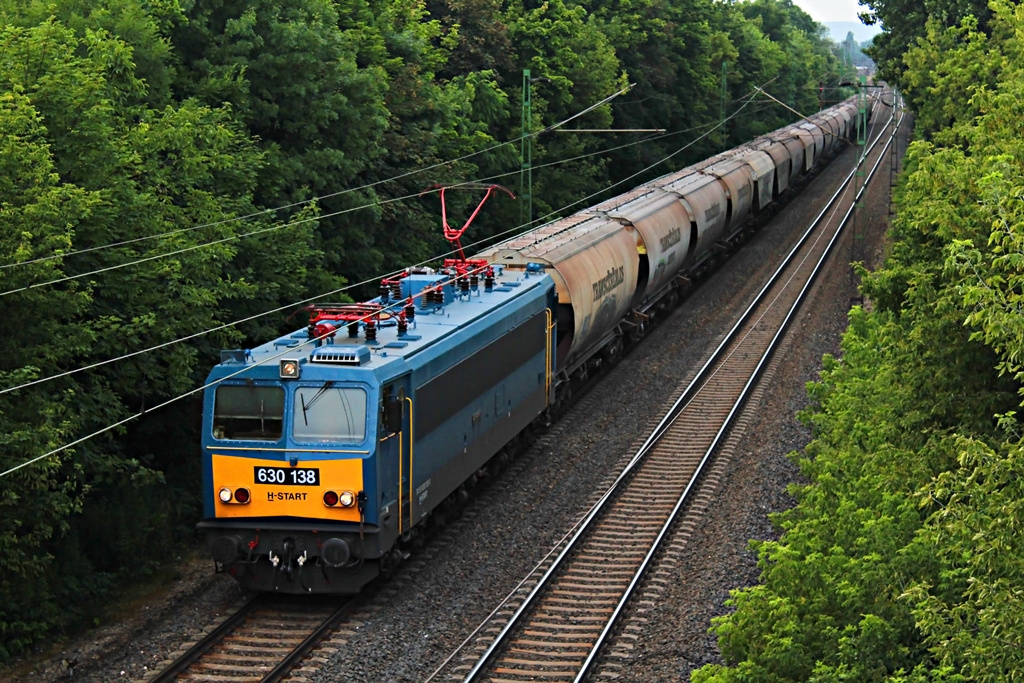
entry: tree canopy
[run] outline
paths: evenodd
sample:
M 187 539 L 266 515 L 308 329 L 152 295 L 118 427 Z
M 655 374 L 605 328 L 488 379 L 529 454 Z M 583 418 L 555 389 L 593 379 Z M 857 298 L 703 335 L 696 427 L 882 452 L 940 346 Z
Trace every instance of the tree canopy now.
M 930 0 L 926 3 L 915 0 L 859 0 L 859 4 L 867 9 L 859 15 L 867 25 L 880 24 L 884 30 L 881 34 L 876 35 L 873 46 L 867 53 L 878 64 L 878 77 L 896 85 L 903 85 L 903 73 L 909 69 L 903 62 L 904 53 L 927 35 L 929 21 L 945 28 L 956 26 L 967 17 L 974 17 L 983 28 L 988 26 L 990 15 L 989 0 Z
M 819 381 L 809 387 L 814 406 L 802 416 L 813 429 L 814 441 L 795 458 L 810 483 L 793 487 L 796 507 L 776 517 L 782 539 L 758 545 L 761 584 L 732 593 L 735 611 L 714 624 L 726 665 L 703 667 L 692 678 L 701 683 L 748 680 L 830 680 L 908 682 L 1017 680 L 1024 667 L 1020 590 L 1024 577 L 1020 557 L 1022 431 L 1018 410 L 1022 400 L 1024 325 L 1021 314 L 1022 254 L 1024 250 L 1024 150 L 1019 133 L 1024 62 L 1019 42 L 1024 25 L 1024 6 L 993 1 L 986 34 L 969 15 L 949 28 L 931 19 L 923 36 L 904 46 L 904 79 L 924 137 L 911 145 L 896 199 L 897 212 L 890 231 L 891 249 L 883 268 L 866 276 L 863 288 L 873 307 L 853 309 L 839 359 L 827 358 Z

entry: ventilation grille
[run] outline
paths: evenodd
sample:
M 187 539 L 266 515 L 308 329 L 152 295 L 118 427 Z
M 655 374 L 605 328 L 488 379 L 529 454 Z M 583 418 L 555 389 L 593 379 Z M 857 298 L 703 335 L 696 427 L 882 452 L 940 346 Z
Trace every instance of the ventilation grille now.
M 359 366 L 370 361 L 371 357 L 370 351 L 367 347 L 345 346 L 334 346 L 330 345 L 315 349 L 311 355 L 311 362 L 316 363 Z

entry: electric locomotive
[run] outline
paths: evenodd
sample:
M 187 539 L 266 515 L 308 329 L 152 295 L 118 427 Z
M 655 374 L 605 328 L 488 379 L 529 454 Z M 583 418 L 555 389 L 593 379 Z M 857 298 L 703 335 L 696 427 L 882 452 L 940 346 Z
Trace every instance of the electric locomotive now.
M 458 260 L 439 272 L 419 268 L 384 283 L 380 297 L 364 304 L 320 305 L 310 310 L 310 326 L 249 351 L 227 351 L 209 375 L 204 400 L 202 451 L 205 519 L 199 524 L 214 560 L 248 589 L 289 593 L 353 593 L 404 557 L 403 548 L 425 516 L 460 495 L 460 486 L 550 405 L 552 390 L 555 291 L 553 279 L 538 267 L 507 275 L 483 261 Z

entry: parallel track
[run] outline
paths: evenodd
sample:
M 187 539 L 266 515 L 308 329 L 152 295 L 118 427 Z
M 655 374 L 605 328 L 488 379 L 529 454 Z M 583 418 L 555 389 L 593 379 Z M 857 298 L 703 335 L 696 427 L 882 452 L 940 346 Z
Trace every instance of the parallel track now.
M 583 681 L 617 620 L 677 516 L 686 505 L 704 467 L 725 436 L 833 247 L 870 178 L 851 203 L 842 221 L 824 220 L 830 210 L 836 213 L 858 175 L 859 166 L 849 176 L 731 332 L 671 408 L 613 486 L 585 518 L 496 637 L 464 679 L 468 682 L 485 680 L 501 683 L 524 681 Z M 876 148 L 894 120 L 893 116 L 865 154 L 865 158 Z M 872 177 L 898 128 L 898 122 L 871 171 Z
M 285 678 L 318 644 L 332 633 L 357 604 L 357 599 L 312 602 L 303 598 L 292 598 L 286 602 L 272 596 L 259 596 L 246 604 L 169 665 L 150 679 L 146 683 L 167 683 L 173 681 L 202 681 L 275 683 Z
M 836 237 L 814 234 L 813 226 L 689 387 L 679 390 L 673 406 L 612 488 L 589 514 L 512 617 L 464 680 L 488 680 L 502 683 L 527 680 L 582 681 L 665 535 L 685 503 L 703 468 L 732 421 L 803 296 Z M 177 681 L 247 681 L 267 683 L 284 680 L 320 642 L 332 633 L 357 604 L 355 600 L 339 603 L 277 602 L 272 596 L 261 596 L 248 603 L 146 683 Z M 845 191 L 841 188 L 828 204 L 832 206 Z M 845 219 L 833 229 L 839 233 Z M 820 223 L 828 208 L 814 222 Z M 855 178 L 852 172 L 844 187 Z

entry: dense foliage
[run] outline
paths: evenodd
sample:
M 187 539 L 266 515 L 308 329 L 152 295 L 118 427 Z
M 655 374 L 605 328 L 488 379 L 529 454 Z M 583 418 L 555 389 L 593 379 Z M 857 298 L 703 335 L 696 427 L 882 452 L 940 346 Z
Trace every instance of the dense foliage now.
M 569 119 L 572 128 L 665 128 L 669 135 L 643 141 L 635 134 L 545 134 L 534 140 L 534 217 L 570 211 L 656 174 L 667 172 L 818 108 L 823 85 L 838 99 L 838 47 L 790 0 L 725 3 L 712 0 L 251 0 L 0 0 L 0 311 L 5 322 L 0 348 L 0 472 L 39 459 L 0 478 L 0 663 L 54 632 L 94 619 L 111 593 L 170 562 L 190 542 L 198 516 L 197 401 L 189 397 L 137 420 L 129 419 L 197 387 L 222 346 L 250 345 L 282 330 L 287 314 L 309 297 L 343 298 L 343 287 L 443 253 L 436 195 L 420 195 L 434 184 L 492 178 L 515 188 L 521 163 L 519 137 Z M 518 228 L 521 207 L 506 199 L 492 203 L 478 222 L 474 239 Z M 532 121 L 521 131 L 522 72 L 533 72 Z M 456 221 L 478 198 L 465 192 L 452 197 L 448 213 Z M 726 114 L 735 116 L 719 131 L 722 62 L 728 61 Z M 572 117 L 631 83 L 632 91 L 580 117 Z M 755 86 L 764 86 L 792 110 L 755 97 Z M 125 423 L 46 458 L 47 453 L 120 422 Z M 159 346 L 156 350 L 108 364 L 109 359 Z
M 820 380 L 809 388 L 816 405 L 805 414 L 815 439 L 796 459 L 810 483 L 792 488 L 798 505 L 777 517 L 782 540 L 758 545 L 762 583 L 733 593 L 734 613 L 718 620 L 715 627 L 727 666 L 708 666 L 694 674 L 693 681 L 865 681 L 910 682 L 1019 680 L 1024 663 L 1021 585 L 1024 581 L 1024 549 L 1019 531 L 1024 515 L 1024 451 L 1019 408 L 1024 377 L 1024 203 L 1024 142 L 1019 131 L 1024 109 L 1024 6 L 993 1 L 986 35 L 971 16 L 949 29 L 934 21 L 903 57 L 918 117 L 929 139 L 911 145 L 891 233 L 891 251 L 883 268 L 867 277 L 863 288 L 873 308 L 852 310 L 841 359 L 828 358 Z
M 983 27 L 988 27 L 991 15 L 988 0 L 887 0 L 858 0 L 867 9 L 859 15 L 869 25 L 880 24 L 884 31 L 876 36 L 872 47 L 867 53 L 877 62 L 879 78 L 895 85 L 903 86 L 903 75 L 909 69 L 903 58 L 904 53 L 920 39 L 926 38 L 931 23 L 942 28 L 954 27 L 968 17 L 972 17 Z

